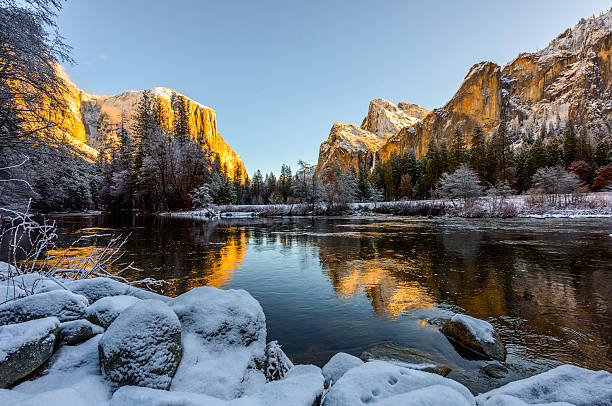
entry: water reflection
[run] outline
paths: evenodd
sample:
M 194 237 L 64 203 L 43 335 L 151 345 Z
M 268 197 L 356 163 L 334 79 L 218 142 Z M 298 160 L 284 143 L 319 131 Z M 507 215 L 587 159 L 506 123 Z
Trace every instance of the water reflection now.
M 591 368 L 612 370 L 612 281 L 612 239 L 608 235 L 612 227 L 611 219 L 573 220 L 432 220 L 396 219 L 238 219 L 204 223 L 197 221 L 150 217 L 111 218 L 110 217 L 60 217 L 63 243 L 82 232 L 98 232 L 95 227 L 133 234 L 125 249 L 125 257 L 151 276 L 169 281 L 164 293 L 176 295 L 200 285 L 247 289 L 262 303 L 267 317 L 270 338 L 279 340 L 298 362 L 324 362 L 334 351 L 346 351 L 358 354 L 368 347 L 384 342 L 394 342 L 419 349 L 450 365 L 457 379 L 477 389 L 492 384 L 478 381 L 480 375 L 474 372 L 481 364 L 462 360 L 439 333 L 421 321 L 460 311 L 491 321 L 501 330 L 510 352 L 509 360 L 517 374 L 528 374 L 563 361 Z

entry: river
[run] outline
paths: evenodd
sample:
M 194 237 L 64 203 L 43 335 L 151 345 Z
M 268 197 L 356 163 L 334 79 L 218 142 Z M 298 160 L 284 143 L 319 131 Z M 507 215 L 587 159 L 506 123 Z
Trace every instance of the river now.
M 293 362 L 323 364 L 336 352 L 343 351 L 356 355 L 377 344 L 388 343 L 417 350 L 452 368 L 450 376 L 478 392 L 567 363 L 612 372 L 612 219 L 470 219 L 362 218 L 358 217 L 312 218 L 224 219 L 205 221 L 154 216 L 56 215 L 61 246 L 65 246 L 76 237 L 95 233 L 130 234 L 122 262 L 132 262 L 143 271 L 127 275 L 133 278 L 154 277 L 168 282 L 160 292 L 174 296 L 200 285 L 246 289 L 261 303 L 267 318 L 268 340 L 278 340 Z M 455 311 L 491 321 L 497 328 L 507 347 L 509 374 L 503 379 L 491 379 L 479 369 L 486 363 L 461 357 L 431 320 L 451 316 Z M 81 255 L 92 248 L 92 240 L 86 238 L 73 255 Z

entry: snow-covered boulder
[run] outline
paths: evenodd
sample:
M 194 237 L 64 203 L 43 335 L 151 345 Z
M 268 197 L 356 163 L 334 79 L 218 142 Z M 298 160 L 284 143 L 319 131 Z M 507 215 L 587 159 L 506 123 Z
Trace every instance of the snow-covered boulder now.
M 488 322 L 463 314 L 455 314 L 453 317 L 445 322 L 442 328 L 442 333 L 448 338 L 454 342 L 486 358 L 490 358 L 504 361 L 506 357 L 506 349 L 494 327 Z
M 52 354 L 58 332 L 59 320 L 54 317 L 50 317 L 28 321 L 22 323 L 0 326 L 0 387 L 5 389 L 31 373 L 41 366 Z
M 181 358 L 181 326 L 177 316 L 167 305 L 160 301 L 152 300 L 142 300 L 122 312 L 109 327 L 102 337 L 99 343 L 99 352 L 100 362 L 104 375 L 116 386 L 131 385 L 162 389 L 168 389 Z
M 362 365 L 363 361 L 357 357 L 346 353 L 341 352 L 334 355 L 324 366 L 322 370 L 326 385 L 331 385 L 336 382 L 349 370 L 355 367 Z
M 63 346 L 50 357 L 48 366 L 42 375 L 32 380 L 25 381 L 14 388 L 12 392 L 30 396 L 29 401 L 33 405 L 69 405 L 106 406 L 111 397 L 112 393 L 110 385 L 106 382 L 101 374 L 98 356 L 98 344 L 102 336 L 98 335 L 81 344 L 74 346 Z
M 89 303 L 93 303 L 104 297 L 110 296 L 127 295 L 136 297 L 142 299 L 149 299 L 158 300 L 166 302 L 171 299 L 165 296 L 143 290 L 118 281 L 111 278 L 103 277 L 90 278 L 77 280 L 64 281 L 63 286 L 74 293 L 85 296 L 89 301 Z M 44 291 L 56 290 L 60 287 L 56 285 L 44 287 Z
M 170 305 L 180 319 L 182 326 L 183 357 L 172 382 L 171 390 L 175 391 L 200 393 L 228 400 L 249 394 L 265 384 L 266 378 L 261 368 L 265 359 L 266 333 L 265 316 L 259 303 L 245 290 L 222 290 L 212 287 L 197 287 L 173 299 Z
M 447 392 L 446 397 L 450 399 L 448 404 L 467 405 L 475 405 L 475 401 L 469 390 L 458 382 L 445 378 L 439 375 L 403 367 L 383 361 L 371 361 L 348 370 L 331 388 L 324 398 L 323 406 L 358 406 L 372 403 L 383 404 L 403 404 L 415 396 L 414 392 L 421 390 L 415 394 L 423 401 L 419 404 L 446 404 L 448 403 L 436 403 L 439 399 L 437 387 L 424 390 L 429 387 L 441 385 L 456 393 Z M 397 403 L 390 398 L 404 394 Z M 459 400 L 460 396 L 464 400 Z M 387 403 L 383 403 L 388 398 Z
M 510 401 L 511 397 L 517 398 L 516 405 L 529 404 L 544 404 L 554 402 L 567 402 L 576 406 L 599 405 L 612 405 L 612 373 L 604 371 L 594 371 L 570 365 L 563 365 L 546 372 L 521 380 L 509 383 L 501 387 L 480 395 L 476 398 L 479 406 L 506 405 L 514 405 Z
M 265 357 L 264 370 L 266 378 L 268 382 L 283 378 L 290 369 L 294 367 L 294 365 L 281 348 L 277 341 L 272 341 L 266 345 L 265 352 Z
M 99 299 L 88 307 L 85 313 L 85 318 L 91 322 L 100 326 L 106 329 L 117 317 L 124 310 L 141 300 L 133 296 L 123 295 L 119 295 L 115 296 L 110 296 Z
M 430 405 L 434 406 L 470 406 L 474 404 L 468 400 L 458 392 L 447 386 L 439 385 L 432 385 L 426 387 L 386 398 L 375 404 L 379 406 L 426 406 Z
M 5 303 L 0 306 L 0 325 L 23 322 L 30 320 L 48 317 L 57 317 L 61 322 L 80 319 L 86 310 L 88 303 L 87 299 L 84 297 L 65 290 L 56 290 L 50 292 L 35 294 Z
M 88 321 L 83 319 L 75 320 L 61 323 L 59 326 L 59 337 L 60 343 L 68 345 L 75 345 L 88 340 L 94 336 L 102 333 L 105 331 L 99 326 L 95 325 Z
M 361 354 L 361 359 L 364 361 L 380 360 L 385 361 L 408 368 L 434 373 L 443 376 L 447 376 L 451 370 L 448 366 L 435 361 L 428 356 L 412 349 L 395 347 L 390 345 L 382 344 L 371 348 L 365 351 Z
M 110 406 L 309 406 L 318 405 L 323 392 L 323 379 L 320 368 L 299 368 L 295 366 L 296 374 L 263 385 L 251 395 L 231 400 L 224 400 L 207 395 L 189 392 L 167 391 L 130 386 L 123 387 L 116 391 L 111 400 Z

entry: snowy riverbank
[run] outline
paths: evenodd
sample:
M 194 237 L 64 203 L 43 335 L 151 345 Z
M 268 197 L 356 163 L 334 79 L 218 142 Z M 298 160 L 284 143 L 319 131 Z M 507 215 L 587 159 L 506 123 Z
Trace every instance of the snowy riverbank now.
M 63 281 L 64 289 L 54 282 L 42 281 L 34 274 L 16 277 L 21 290 L 36 292 L 26 297 L 6 277 L 1 281 L 0 316 L 0 385 L 1 405 L 110 405 L 219 406 L 223 405 L 310 406 L 314 405 L 333 406 L 376 404 L 383 405 L 413 405 L 432 404 L 476 406 L 546 404 L 553 402 L 566 405 L 612 405 L 612 374 L 604 371 L 592 371 L 568 365 L 476 395 L 460 383 L 444 377 L 448 372 L 421 358 L 398 359 L 388 351 L 384 357 L 375 351 L 364 361 L 349 354 L 337 353 L 322 369 L 313 365 L 293 365 L 277 343 L 267 338 L 265 316 L 259 303 L 245 290 L 221 290 L 211 287 L 197 287 L 175 298 L 171 298 L 138 289 L 107 278 Z M 506 352 L 500 337 L 490 323 L 464 315 L 457 315 L 445 322 L 440 334 L 485 357 L 497 359 L 490 364 L 503 369 Z
M 163 213 L 163 215 L 184 218 L 204 219 L 220 217 L 227 218 L 274 217 L 295 216 L 324 216 L 337 215 L 360 216 L 437 216 L 460 217 L 516 217 L 539 218 L 571 218 L 612 217 L 612 192 L 601 192 L 582 195 L 566 202 L 564 197 L 556 204 L 549 203 L 547 195 L 536 198 L 527 195 L 509 196 L 502 201 L 498 198 L 488 197 L 480 198 L 470 210 L 463 210 L 458 201 L 440 200 L 414 200 L 372 203 L 352 203 L 341 209 L 328 210 L 322 205 L 317 206 L 313 212 L 311 206 L 303 204 L 249 205 L 231 205 L 211 206 L 207 208 L 186 211 Z

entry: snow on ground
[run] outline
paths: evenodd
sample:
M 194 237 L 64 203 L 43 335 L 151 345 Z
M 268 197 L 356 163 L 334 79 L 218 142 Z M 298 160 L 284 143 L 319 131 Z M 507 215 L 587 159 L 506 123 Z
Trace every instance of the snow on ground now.
M 337 382 L 347 371 L 364 363 L 362 360 L 352 355 L 346 353 L 340 352 L 331 357 L 329 361 L 325 365 L 322 370 L 326 383 L 331 384 Z
M 568 402 L 577 406 L 604 405 L 612 405 L 612 374 L 605 371 L 593 371 L 570 365 L 563 365 L 544 373 L 522 380 L 509 383 L 499 388 L 490 391 L 477 397 L 478 406 L 488 406 L 496 404 L 486 402 L 498 395 L 512 396 L 528 404 L 559 402 Z
M 121 312 L 141 300 L 135 297 L 124 295 L 118 295 L 116 296 L 110 296 L 101 298 L 89 306 L 86 311 L 84 317 L 94 323 L 106 328 L 116 319 Z
M 478 341 L 493 343 L 495 342 L 493 335 L 494 331 L 494 327 L 489 323 L 483 320 L 479 319 L 463 314 L 455 314 L 451 319 L 452 322 L 457 322 L 463 324 Z

